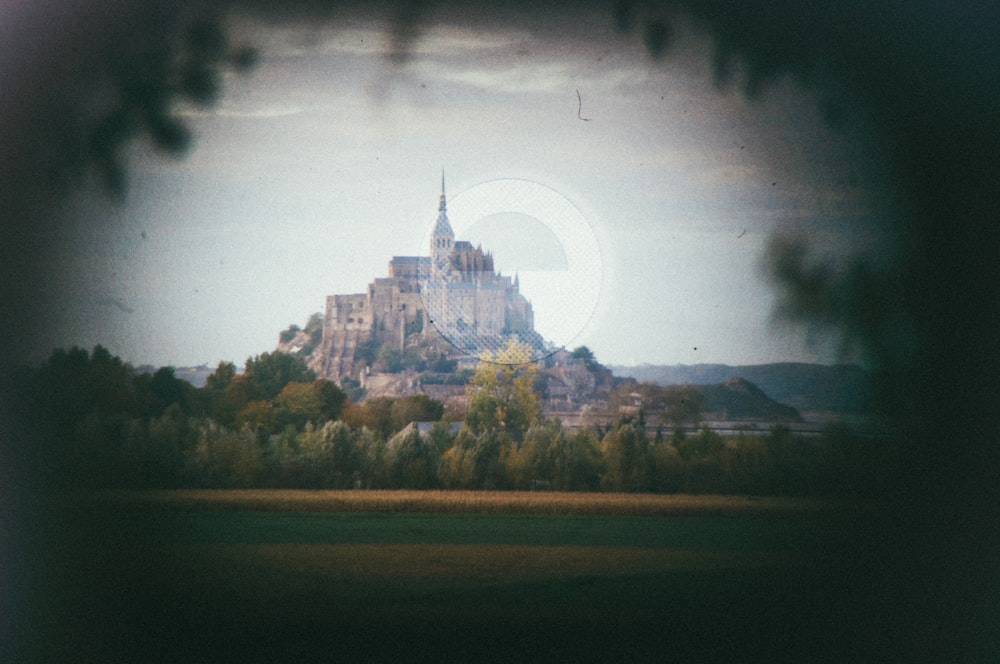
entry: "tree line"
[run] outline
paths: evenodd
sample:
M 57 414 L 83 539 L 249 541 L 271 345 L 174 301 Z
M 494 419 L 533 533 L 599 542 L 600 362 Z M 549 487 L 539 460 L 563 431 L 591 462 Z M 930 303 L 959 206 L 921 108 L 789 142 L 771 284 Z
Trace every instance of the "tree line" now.
M 21 442 L 33 476 L 57 488 L 410 488 L 776 494 L 803 495 L 877 492 L 886 481 L 878 473 L 898 450 L 885 442 L 861 438 L 844 427 L 832 426 L 819 438 L 800 438 L 780 426 L 763 435 L 721 436 L 705 427 L 691 435 L 681 426 L 649 433 L 642 414 L 620 417 L 593 429 L 567 430 L 556 420 L 542 418 L 539 395 L 534 389 L 537 365 L 519 358 L 523 350 L 512 346 L 483 361 L 469 382 L 467 410 L 458 416 L 423 394 L 397 398 L 379 397 L 352 403 L 338 385 L 318 378 L 299 357 L 283 353 L 265 353 L 247 359 L 242 373 L 231 362 L 221 362 L 200 389 L 177 377 L 169 366 L 143 374 L 98 345 L 89 353 L 83 349 L 58 350 L 37 369 L 24 369 L 18 382 L 28 438 Z

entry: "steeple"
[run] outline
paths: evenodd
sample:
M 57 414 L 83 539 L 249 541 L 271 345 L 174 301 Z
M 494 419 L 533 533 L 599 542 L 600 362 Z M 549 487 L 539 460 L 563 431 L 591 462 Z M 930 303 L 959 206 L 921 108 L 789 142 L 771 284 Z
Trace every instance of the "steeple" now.
M 447 213 L 444 172 L 442 169 L 442 180 L 439 207 L 439 212 L 433 234 L 435 236 L 446 237 L 453 241 L 454 239 L 454 234 L 447 217 Z M 451 243 L 449 242 L 449 249 Z
M 430 254 L 435 272 L 439 277 L 446 270 L 454 245 L 454 233 L 447 216 L 444 171 L 442 170 L 442 180 L 439 207 L 439 212 L 430 242 Z

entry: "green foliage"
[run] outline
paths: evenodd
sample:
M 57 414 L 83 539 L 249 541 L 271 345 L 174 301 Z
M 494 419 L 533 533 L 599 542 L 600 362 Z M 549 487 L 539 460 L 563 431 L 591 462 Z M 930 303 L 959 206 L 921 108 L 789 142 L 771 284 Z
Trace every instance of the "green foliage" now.
M 597 490 L 602 469 L 601 459 L 596 440 L 586 431 L 582 429 L 569 438 L 557 419 L 537 423 L 528 429 L 521 444 L 510 446 L 503 458 L 509 482 L 514 488 L 568 491 Z
M 571 356 L 583 362 L 588 371 L 595 371 L 604 367 L 597 361 L 595 356 L 591 350 L 586 346 L 580 346 L 571 351 Z
M 316 424 L 337 419 L 346 401 L 346 396 L 342 390 L 334 384 L 325 380 L 317 380 L 310 383 L 289 382 L 274 401 L 279 411 L 279 421 L 301 430 L 308 421 Z
M 377 358 L 378 358 L 381 345 L 375 337 L 373 336 L 357 344 L 355 351 L 354 359 L 359 360 L 370 366 L 375 364 Z
M 437 482 L 438 456 L 433 446 L 422 436 L 417 428 L 413 426 L 396 434 L 386 445 L 383 462 L 386 485 L 393 488 L 412 489 L 427 489 L 435 487 Z
M 509 480 L 514 488 L 526 489 L 541 485 L 551 485 L 554 473 L 555 452 L 564 444 L 562 428 L 558 422 L 546 422 L 534 425 L 527 430 L 520 444 L 511 446 L 504 458 Z
M 170 366 L 141 375 L 99 346 L 91 353 L 78 349 L 56 351 L 40 368 L 20 374 L 31 426 L 24 454 L 40 481 L 57 487 L 232 487 L 241 486 L 331 488 L 370 487 L 515 488 L 569 491 L 588 490 L 797 495 L 870 495 L 892 484 L 882 469 L 904 463 L 906 449 L 882 441 L 861 437 L 842 425 L 829 425 L 820 437 L 802 438 L 780 425 L 765 434 L 749 430 L 727 439 L 705 427 L 690 435 L 677 422 L 669 439 L 648 436 L 641 418 L 621 419 L 596 436 L 584 429 L 570 435 L 558 422 L 521 417 L 513 427 L 511 413 L 536 405 L 536 394 L 524 387 L 534 374 L 523 365 L 484 363 L 476 375 L 476 404 L 459 433 L 451 434 L 441 403 L 422 395 L 347 403 L 344 392 L 326 380 L 287 381 L 271 400 L 248 373 L 237 375 L 233 363 L 221 363 L 200 391 L 177 378 Z M 669 411 L 687 399 L 682 391 L 648 390 L 641 393 L 644 404 Z M 286 361 L 255 357 L 258 378 Z M 420 421 L 437 421 L 428 435 L 405 426 Z
M 406 331 L 405 329 L 406 336 L 410 336 L 422 333 L 424 328 L 424 318 L 422 310 L 418 309 L 416 313 L 413 321 L 406 324 Z
M 683 484 L 684 461 L 674 444 L 660 441 L 650 445 L 651 477 L 651 490 L 661 493 L 671 493 L 680 492 Z
M 601 449 L 605 464 L 605 473 L 602 479 L 602 487 L 614 491 L 650 491 L 650 463 L 648 443 L 644 427 L 638 421 L 624 421 L 605 435 L 601 443 Z
M 423 394 L 417 394 L 406 397 L 377 397 L 367 400 L 360 404 L 350 404 L 344 411 L 342 419 L 354 427 L 366 427 L 382 440 L 386 440 L 412 422 L 438 421 L 444 415 L 444 405 Z
M 235 428 L 244 430 L 259 431 L 265 433 L 276 431 L 281 427 L 281 419 L 279 411 L 268 401 L 259 400 L 248 402 L 237 414 L 235 420 Z
M 354 488 L 370 471 L 364 462 L 363 443 L 365 436 L 339 421 L 328 421 L 318 428 L 307 426 L 303 432 L 289 437 L 287 441 L 279 441 L 280 446 L 275 456 L 277 464 L 273 481 L 275 486 L 288 486 L 310 488 L 339 489 Z
M 309 356 L 313 351 L 322 341 L 323 327 L 323 316 L 319 311 L 310 316 L 305 326 L 304 330 L 307 335 L 308 340 L 300 351 L 301 356 Z
M 455 372 L 457 365 L 457 360 L 449 359 L 442 353 L 437 359 L 429 363 L 428 368 L 429 371 L 443 374 L 450 374 Z
M 120 412 L 136 415 L 141 414 L 141 404 L 135 389 L 133 369 L 101 346 L 96 346 L 91 355 L 82 349 L 75 347 L 67 351 L 59 349 L 34 373 L 29 388 L 29 409 L 53 419 L 53 424 L 58 427 L 71 427 L 82 418 L 91 413 L 102 415 Z
M 457 435 L 453 447 L 447 451 L 442 458 L 439 470 L 439 477 L 442 488 L 485 489 L 503 488 L 507 485 L 506 468 L 501 459 L 505 449 L 514 443 L 506 433 L 493 430 L 484 432 L 477 436 L 470 429 L 463 427 Z
M 220 361 L 215 371 L 206 378 L 205 390 L 211 393 L 219 393 L 224 391 L 229 385 L 236 375 L 236 367 L 234 363 L 230 362 Z
M 244 374 L 233 377 L 228 383 L 223 391 L 210 393 L 210 399 L 209 414 L 215 421 L 224 426 L 233 427 L 237 426 L 237 415 L 252 402 L 261 400 L 261 392 L 259 386 Z
M 534 381 L 537 371 L 537 365 L 531 361 L 531 348 L 511 340 L 508 346 L 494 354 L 484 354 L 478 368 L 469 383 L 470 397 L 465 423 L 476 432 L 495 430 L 505 431 L 516 440 L 534 423 L 541 411 L 540 401 L 534 389 Z
M 153 415 L 160 415 L 169 407 L 176 404 L 182 410 L 187 413 L 192 413 L 196 406 L 197 393 L 194 387 L 186 381 L 176 378 L 173 367 L 162 367 L 154 373 L 148 383 L 148 388 L 151 398 L 147 399 L 146 411 Z M 140 376 L 137 382 L 142 385 L 146 376 Z
M 274 399 L 289 382 L 311 382 L 317 379 L 315 373 L 307 367 L 304 360 L 300 357 L 278 352 L 269 353 L 266 352 L 246 360 L 245 375 L 258 386 L 262 398 L 266 400 Z
M 642 410 L 647 414 L 655 414 L 677 426 L 687 423 L 697 423 L 704 408 L 704 396 L 699 386 L 689 385 L 674 385 L 662 386 L 649 382 L 636 383 L 629 381 L 618 387 L 612 395 L 611 401 L 614 406 L 633 406 L 636 400 L 640 401 Z
M 345 376 L 341 380 L 341 389 L 344 391 L 348 401 L 353 402 L 361 401 L 365 397 L 367 390 L 361 386 L 361 384 L 359 380 Z
M 308 357 L 316 347 L 322 340 L 323 315 L 317 312 L 310 316 L 304 328 L 296 324 L 292 324 L 278 335 L 281 343 L 288 344 L 295 340 L 298 335 L 304 332 L 304 339 L 300 348 L 294 353 L 303 357 Z
M 706 426 L 703 426 L 696 436 L 686 437 L 677 444 L 677 449 L 683 459 L 687 460 L 705 458 L 717 456 L 725 446 L 721 437 Z
M 445 453 L 454 443 L 455 437 L 451 432 L 451 424 L 446 421 L 439 420 L 434 423 L 429 434 L 429 441 L 435 452 L 439 457 Z
M 404 370 L 406 365 L 402 351 L 384 344 L 378 352 L 377 358 L 373 366 L 375 370 L 387 373 L 398 373 Z
M 405 397 L 399 398 L 394 401 L 390 409 L 390 414 L 393 430 L 398 431 L 411 422 L 432 422 L 440 420 L 444 413 L 444 405 L 422 393 Z
M 350 404 L 343 412 L 342 419 L 351 426 L 355 428 L 365 428 L 372 432 L 381 440 L 386 440 L 394 433 L 391 412 L 393 399 L 389 397 L 376 397 L 367 400 L 360 404 Z
M 189 478 L 195 486 L 210 488 L 244 488 L 258 486 L 262 477 L 264 466 L 262 450 L 254 433 L 248 429 L 238 432 L 233 432 L 212 423 L 200 427 L 197 444 L 187 455 Z
M 557 449 L 554 464 L 554 488 L 558 490 L 571 491 L 598 491 L 604 467 L 597 439 L 586 430 L 579 430 L 572 436 L 565 440 L 565 444 Z
M 457 385 L 467 385 L 474 374 L 474 371 L 470 369 L 461 369 L 463 370 L 452 371 L 448 373 L 424 372 L 420 374 L 421 383 L 428 385 L 436 384 Z

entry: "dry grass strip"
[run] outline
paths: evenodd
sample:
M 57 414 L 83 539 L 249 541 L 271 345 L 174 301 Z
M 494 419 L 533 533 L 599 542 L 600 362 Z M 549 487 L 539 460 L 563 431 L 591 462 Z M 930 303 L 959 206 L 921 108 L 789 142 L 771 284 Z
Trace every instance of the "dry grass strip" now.
M 79 498 L 113 506 L 188 511 L 237 511 L 410 513 L 541 514 L 566 515 L 626 516 L 744 515 L 802 513 L 846 505 L 823 500 L 804 498 L 732 496 L 727 495 L 641 494 L 482 491 L 347 490 L 341 491 L 280 490 L 203 490 L 113 491 Z

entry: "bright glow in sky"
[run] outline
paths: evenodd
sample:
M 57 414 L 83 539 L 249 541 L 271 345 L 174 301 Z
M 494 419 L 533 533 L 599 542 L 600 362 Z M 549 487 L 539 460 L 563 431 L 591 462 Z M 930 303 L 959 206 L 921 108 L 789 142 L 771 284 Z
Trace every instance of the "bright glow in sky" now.
M 385 61 L 385 23 L 361 18 L 271 26 L 252 19 L 234 20 L 233 31 L 260 49 L 261 59 L 249 76 L 231 76 L 216 108 L 186 114 L 196 136 L 193 150 L 183 159 L 162 158 L 136 146 L 126 204 L 80 202 L 98 221 L 62 238 L 63 324 L 49 346 L 102 344 L 134 364 L 187 365 L 235 361 L 275 348 L 279 331 L 322 309 L 327 294 L 363 292 L 373 277 L 385 276 L 391 256 L 426 253 L 426 235 L 436 216 L 441 168 L 447 173 L 450 218 L 461 240 L 465 228 L 497 243 L 495 222 L 462 217 L 461 195 L 493 181 L 524 180 L 554 191 L 579 212 L 600 248 L 599 279 L 580 282 L 594 300 L 579 310 L 530 274 L 543 258 L 525 253 L 526 266 L 503 264 L 522 236 L 495 248 L 498 269 L 506 275 L 519 271 L 540 323 L 579 315 L 579 334 L 556 342 L 589 346 L 603 363 L 758 363 L 778 361 L 836 361 L 828 344 L 807 345 L 801 333 L 772 325 L 774 298 L 760 264 L 768 238 L 776 231 L 803 233 L 832 256 L 879 246 L 872 222 L 882 209 L 864 136 L 834 132 L 824 124 L 816 98 L 786 80 L 775 81 L 755 100 L 712 84 L 710 43 L 693 31 L 683 31 L 666 60 L 652 61 L 637 40 L 616 34 L 610 16 L 598 15 L 564 31 L 540 24 L 438 20 L 417 37 L 408 62 L 396 68 Z M 536 219 L 560 242 L 536 229 L 538 251 L 552 251 L 551 265 L 573 264 L 581 251 L 554 220 L 515 206 L 491 211 L 525 216 L 512 229 Z

